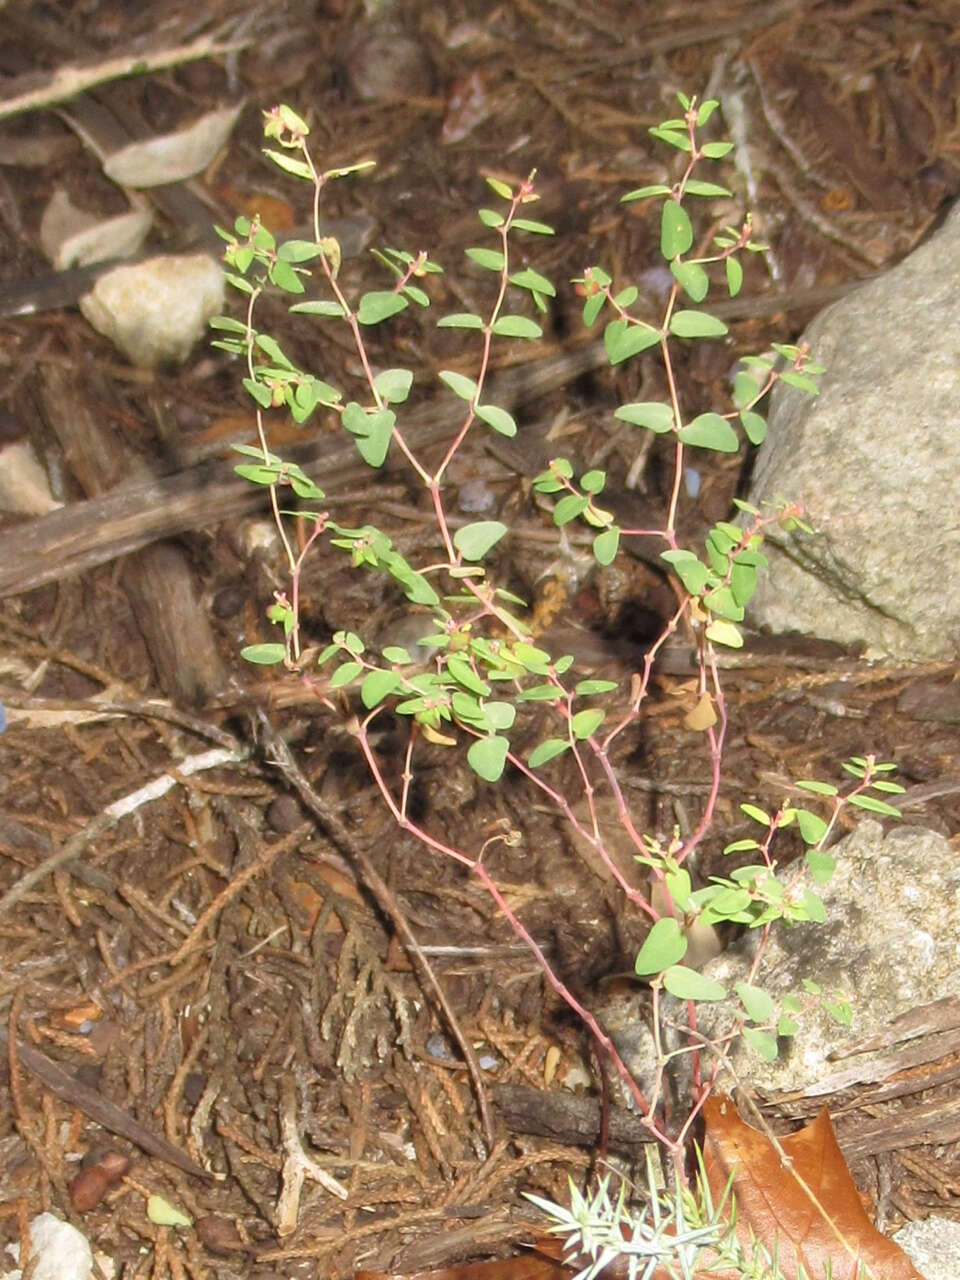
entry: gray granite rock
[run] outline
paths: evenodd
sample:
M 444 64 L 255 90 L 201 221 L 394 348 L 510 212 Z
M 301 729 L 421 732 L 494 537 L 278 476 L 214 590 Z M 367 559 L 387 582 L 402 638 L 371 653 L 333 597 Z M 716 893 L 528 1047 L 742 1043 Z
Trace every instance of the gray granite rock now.
M 770 565 L 751 604 L 750 619 L 777 632 L 798 631 L 841 642 L 864 641 L 870 656 L 931 660 L 960 655 L 960 432 L 956 423 L 960 404 L 960 203 L 941 229 L 895 268 L 823 311 L 805 334 L 815 360 L 827 367 L 819 397 L 811 398 L 781 384 L 774 392 L 767 439 L 758 454 L 749 500 L 756 505 L 780 497 L 804 503 L 815 536 L 768 541 Z
M 765 1061 L 741 1040 L 732 1047 L 729 1058 L 739 1082 L 768 1093 L 801 1091 L 812 1097 L 866 1079 L 885 1077 L 891 1073 L 882 1049 L 848 1058 L 830 1056 L 887 1029 L 894 1019 L 944 997 L 960 997 L 960 936 L 955 925 L 960 911 L 960 864 L 945 838 L 924 828 L 900 826 L 885 835 L 879 823 L 868 819 L 830 850 L 838 865 L 832 879 L 816 891 L 825 905 L 826 923 L 773 927 L 754 982 L 778 1000 L 789 993 L 803 993 L 802 979 L 816 980 L 828 996 L 837 993 L 849 999 L 853 1013 L 848 1027 L 837 1021 L 818 998 L 795 1016 L 800 1028 L 795 1036 L 781 1038 L 781 1054 L 773 1064 Z M 732 994 L 735 983 L 747 980 L 761 934 L 753 930 L 702 969 L 705 976 L 722 983 Z M 643 1083 L 650 1082 L 655 1059 L 650 1034 L 637 1018 L 609 1026 L 618 1045 Z M 699 1030 L 710 1037 L 732 1026 L 733 1003 L 698 1005 Z M 682 1023 L 683 1008 L 669 997 L 663 1002 L 666 1017 Z M 789 887 L 802 882 L 799 866 L 781 877 Z
M 801 990 L 802 978 L 814 979 L 828 996 L 833 990 L 848 998 L 854 1012 L 849 1026 L 842 1026 L 820 999 L 795 1016 L 800 1028 L 795 1037 L 782 1039 L 781 1055 L 768 1064 L 741 1042 L 732 1050 L 731 1061 L 741 1078 L 766 1092 L 802 1090 L 812 1094 L 832 1091 L 831 1078 L 852 1068 L 860 1079 L 882 1052 L 857 1054 L 853 1062 L 829 1059 L 846 1047 L 882 1031 L 897 1017 L 940 998 L 960 996 L 960 938 L 955 927 L 960 905 L 960 864 L 945 838 L 921 827 L 895 827 L 885 836 L 879 823 L 869 819 L 830 850 L 838 865 L 831 880 L 816 890 L 826 910 L 826 923 L 773 928 L 755 983 L 776 998 Z M 760 938 L 757 930 L 706 967 L 703 973 L 730 988 L 746 978 Z M 717 1025 L 724 1017 L 718 1005 L 707 1009 L 702 1025 Z
M 940 1216 L 912 1222 L 900 1230 L 893 1238 L 908 1256 L 926 1280 L 956 1280 L 960 1275 L 960 1223 Z

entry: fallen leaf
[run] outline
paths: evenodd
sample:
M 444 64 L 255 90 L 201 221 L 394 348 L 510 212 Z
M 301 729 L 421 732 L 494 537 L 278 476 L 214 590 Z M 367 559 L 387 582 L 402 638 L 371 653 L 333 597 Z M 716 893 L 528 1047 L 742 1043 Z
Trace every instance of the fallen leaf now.
M 838 1280 L 923 1280 L 900 1247 L 877 1231 L 866 1213 L 835 1136 L 826 1108 L 806 1127 L 779 1140 L 792 1165 L 786 1167 L 768 1137 L 744 1123 L 729 1098 L 711 1097 L 704 1106 L 705 1125 L 704 1158 L 710 1190 L 718 1202 L 732 1171 L 738 1233 L 747 1250 L 752 1235 L 772 1252 L 776 1241 L 779 1265 L 786 1280 L 795 1280 L 801 1265 L 811 1280 L 828 1275 Z M 801 1179 L 819 1204 L 815 1205 L 801 1185 Z
M 905 1280 L 923 1280 L 901 1248 L 876 1230 L 868 1217 L 837 1142 L 826 1109 L 807 1127 L 779 1140 L 790 1163 L 786 1165 L 767 1136 L 745 1124 L 730 1099 L 718 1096 L 709 1098 L 703 1110 L 705 1120 L 704 1161 L 713 1203 L 720 1204 L 732 1173 L 737 1235 L 749 1259 L 758 1243 L 777 1261 L 781 1280 Z M 562 1240 L 544 1235 L 536 1240 L 533 1251 L 502 1261 L 481 1262 L 410 1274 L 355 1272 L 355 1280 L 571 1280 L 588 1260 L 566 1257 Z M 691 1280 L 743 1280 L 742 1268 L 720 1267 L 716 1254 L 707 1249 Z M 604 1280 L 627 1280 L 628 1262 L 621 1256 L 603 1270 Z M 676 1280 L 677 1271 L 658 1266 L 649 1280 Z M 798 1179 L 802 1179 L 822 1208 L 817 1207 L 805 1193 Z

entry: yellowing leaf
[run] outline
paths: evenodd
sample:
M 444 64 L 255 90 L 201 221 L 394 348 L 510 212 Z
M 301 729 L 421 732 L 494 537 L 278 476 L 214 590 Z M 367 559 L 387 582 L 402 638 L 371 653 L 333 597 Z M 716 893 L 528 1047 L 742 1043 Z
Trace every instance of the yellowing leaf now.
M 717 721 L 717 716 L 710 693 L 704 692 L 693 709 L 684 716 L 684 726 L 694 731 L 704 731 L 714 725 Z

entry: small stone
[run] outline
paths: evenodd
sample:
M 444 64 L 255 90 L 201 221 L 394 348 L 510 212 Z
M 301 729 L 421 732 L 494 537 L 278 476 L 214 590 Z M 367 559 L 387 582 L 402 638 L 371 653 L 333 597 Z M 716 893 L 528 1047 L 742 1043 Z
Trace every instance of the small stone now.
M 219 263 L 208 254 L 158 256 L 137 264 L 118 267 L 99 278 L 92 291 L 80 300 L 80 309 L 92 327 L 119 347 L 134 365 L 145 368 L 184 363 L 196 343 L 205 336 L 208 320 L 224 308 L 224 277 Z
M 304 811 L 295 797 L 289 794 L 284 794 L 276 798 L 268 807 L 266 813 L 266 820 L 271 829 L 279 834 L 288 834 L 297 828 L 304 820 Z
M 341 54 L 340 64 L 343 77 L 353 96 L 365 102 L 378 103 L 402 102 L 414 97 L 429 97 L 433 89 L 433 68 L 425 49 L 418 41 L 397 31 L 389 23 L 359 29 L 351 38 Z
M 244 596 L 240 589 L 234 586 L 228 586 L 217 592 L 213 599 L 211 607 L 213 614 L 219 619 L 228 619 L 236 616 L 242 608 L 244 601 Z

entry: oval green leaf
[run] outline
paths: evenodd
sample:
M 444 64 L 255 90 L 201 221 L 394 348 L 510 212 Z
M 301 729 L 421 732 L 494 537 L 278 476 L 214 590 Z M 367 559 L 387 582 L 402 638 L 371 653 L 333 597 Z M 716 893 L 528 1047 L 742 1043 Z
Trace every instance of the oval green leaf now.
M 664 202 L 661 220 L 661 238 L 660 245 L 662 256 L 669 261 L 689 251 L 693 242 L 693 230 L 689 216 L 678 200 L 669 199 Z
M 362 704 L 370 711 L 377 706 L 398 687 L 401 677 L 399 672 L 380 669 L 368 672 L 361 685 L 360 693 Z
M 639 951 L 635 961 L 635 972 L 640 976 L 647 976 L 660 973 L 678 963 L 687 952 L 688 940 L 681 931 L 678 921 L 671 917 L 664 917 L 654 923 Z
M 468 762 L 473 770 L 482 780 L 492 783 L 499 780 L 503 773 L 510 741 L 497 735 L 474 741 L 467 753 Z
M 465 559 L 478 562 L 507 532 L 507 526 L 498 521 L 478 521 L 462 527 L 454 535 L 453 541 L 456 548 Z
M 700 1002 L 714 1002 L 725 999 L 727 995 L 726 989 L 719 983 L 708 979 L 698 972 L 681 965 L 674 965 L 664 973 L 664 985 L 667 991 L 679 999 Z
M 568 739 L 550 738 L 539 744 L 528 757 L 527 763 L 530 768 L 540 767 L 570 748 L 571 744 Z
M 685 444 L 726 453 L 735 453 L 739 448 L 739 440 L 735 431 L 728 421 L 715 412 L 708 412 L 698 416 L 691 422 L 679 430 L 679 439 Z
M 675 336 L 683 338 L 706 338 L 721 337 L 728 332 L 727 326 L 719 319 L 704 312 L 692 310 L 682 310 L 674 313 L 670 321 L 670 330 Z
M 366 326 L 377 324 L 406 309 L 408 304 L 406 299 L 395 293 L 384 291 L 371 291 L 361 297 L 357 313 L 357 322 Z
M 615 412 L 614 417 L 630 424 L 646 428 L 657 434 L 669 432 L 674 426 L 674 416 L 672 408 L 668 404 L 657 402 L 636 402 L 622 405 Z
M 257 665 L 272 665 L 282 662 L 286 655 L 286 646 L 281 643 L 264 643 L 245 647 L 240 651 L 240 655 L 244 660 Z

